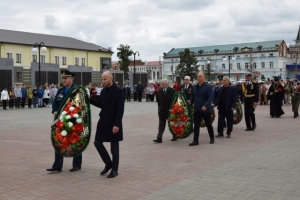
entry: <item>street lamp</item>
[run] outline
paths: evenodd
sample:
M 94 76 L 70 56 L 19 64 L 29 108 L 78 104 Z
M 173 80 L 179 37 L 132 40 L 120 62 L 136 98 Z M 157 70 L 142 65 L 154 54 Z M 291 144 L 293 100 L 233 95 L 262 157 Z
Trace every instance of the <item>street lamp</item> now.
M 228 57 L 229 63 L 229 79 L 230 77 L 230 59 L 235 60 L 236 60 L 233 54 L 227 54 L 223 57 L 223 61 L 226 61 Z
M 38 86 L 42 85 L 41 84 L 41 74 L 40 67 L 41 69 L 40 62 L 40 52 L 41 50 L 43 54 L 44 53 L 47 51 L 47 48 L 46 48 L 44 43 L 42 42 L 40 43 L 35 43 L 34 45 L 34 49 L 33 47 L 32 52 L 35 56 L 38 52 L 39 62 L 39 81 Z
M 172 61 L 171 71 L 172 75 L 171 73 L 172 81 L 173 83 L 173 61 L 174 61 L 172 57 L 171 61 Z
M 135 64 L 135 57 L 137 53 L 139 57 L 139 52 L 137 51 L 133 53 L 134 57 L 134 70 L 133 81 L 133 85 L 135 85 L 135 75 L 136 71 Z
M 211 80 L 211 64 L 210 66 L 211 62 L 211 57 L 208 57 L 207 60 L 207 67 L 209 78 L 209 83 Z

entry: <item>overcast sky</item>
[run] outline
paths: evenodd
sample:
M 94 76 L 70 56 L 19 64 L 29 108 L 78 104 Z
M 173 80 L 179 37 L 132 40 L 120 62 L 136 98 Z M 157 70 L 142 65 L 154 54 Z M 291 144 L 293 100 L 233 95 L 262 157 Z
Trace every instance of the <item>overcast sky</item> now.
M 117 60 L 116 54 L 119 44 L 129 44 L 134 51 L 140 51 L 140 59 L 149 61 L 158 60 L 163 53 L 175 48 L 248 42 L 254 42 L 284 39 L 289 45 L 296 37 L 300 22 L 299 10 L 300 6 L 300 0 L 191 0 L 68 0 L 55 0 L 47 1 L 41 0 L 37 1 L 33 0 L 0 0 L 1 9 L 0 28 L 5 29 L 32 32 L 65 36 L 69 36 L 105 47 L 112 47 L 114 53 L 113 60 Z

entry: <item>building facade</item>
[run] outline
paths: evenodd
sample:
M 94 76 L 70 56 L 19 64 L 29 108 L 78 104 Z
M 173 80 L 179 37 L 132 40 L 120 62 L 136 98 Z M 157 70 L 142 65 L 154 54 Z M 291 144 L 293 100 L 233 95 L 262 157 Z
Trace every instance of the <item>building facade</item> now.
M 144 62 L 140 60 L 137 60 L 136 59 L 135 64 L 136 73 L 143 72 L 148 74 L 148 82 L 157 82 L 161 80 L 162 78 L 162 69 L 163 63 L 160 61 L 146 61 Z M 129 66 L 129 72 L 134 72 L 134 61 L 131 61 L 130 65 Z
M 76 77 L 75 82 L 78 84 L 88 84 L 89 82 L 100 83 L 100 74 L 105 69 L 110 69 L 111 63 L 111 57 L 113 53 L 110 48 L 104 48 L 100 46 L 68 37 L 41 34 L 15 31 L 6 30 L 0 29 L 0 74 L 11 74 L 11 81 L 6 83 L 0 81 L 0 87 L 10 87 L 16 84 L 27 84 L 32 86 L 45 83 L 45 82 L 57 84 L 61 82 L 60 75 L 60 70 L 63 68 L 69 69 L 76 73 Z M 32 51 L 33 47 L 38 47 L 40 44 L 40 56 Z M 46 51 L 42 51 L 42 46 L 47 47 Z

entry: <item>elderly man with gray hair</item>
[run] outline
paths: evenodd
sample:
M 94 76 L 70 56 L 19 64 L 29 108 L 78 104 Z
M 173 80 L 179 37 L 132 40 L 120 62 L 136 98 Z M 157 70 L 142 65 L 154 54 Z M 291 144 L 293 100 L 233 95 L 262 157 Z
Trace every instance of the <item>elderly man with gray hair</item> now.
M 164 79 L 162 79 L 160 85 L 161 89 L 158 91 L 157 98 L 158 107 L 159 125 L 158 130 L 157 139 L 152 141 L 158 143 L 162 143 L 162 137 L 165 129 L 166 123 L 167 120 L 169 116 L 169 112 L 170 104 L 172 100 L 175 90 L 172 88 L 168 86 L 168 80 Z M 176 141 L 177 139 L 178 138 L 173 137 L 172 141 Z
M 185 76 L 184 79 L 184 85 L 183 83 L 180 87 L 180 91 L 184 92 L 185 96 L 186 95 L 188 101 L 190 99 L 192 92 L 193 85 L 190 83 L 190 78 L 189 76 Z

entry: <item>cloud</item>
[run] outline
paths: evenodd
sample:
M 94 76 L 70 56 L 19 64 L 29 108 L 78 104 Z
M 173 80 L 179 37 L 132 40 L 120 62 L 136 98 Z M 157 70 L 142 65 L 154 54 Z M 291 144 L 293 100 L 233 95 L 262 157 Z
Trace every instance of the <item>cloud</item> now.
M 52 15 L 46 15 L 45 18 L 44 22 L 46 27 L 46 29 L 53 30 L 59 29 L 58 28 L 58 20 Z

